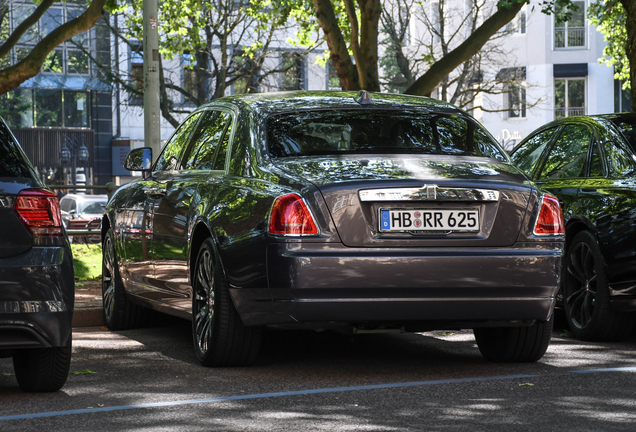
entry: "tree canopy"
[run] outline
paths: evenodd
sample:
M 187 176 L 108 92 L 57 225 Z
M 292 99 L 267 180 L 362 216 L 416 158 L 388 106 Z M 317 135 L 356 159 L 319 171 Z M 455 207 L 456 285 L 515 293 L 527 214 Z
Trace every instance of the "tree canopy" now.
M 590 4 L 588 8 L 588 18 L 592 24 L 597 25 L 597 29 L 603 34 L 607 43 L 603 51 L 604 57 L 598 60 L 602 63 L 615 69 L 615 78 L 622 81 L 624 89 L 630 89 L 631 101 L 636 100 L 636 86 L 631 85 L 636 77 L 636 6 L 632 0 L 600 0 L 595 3 Z

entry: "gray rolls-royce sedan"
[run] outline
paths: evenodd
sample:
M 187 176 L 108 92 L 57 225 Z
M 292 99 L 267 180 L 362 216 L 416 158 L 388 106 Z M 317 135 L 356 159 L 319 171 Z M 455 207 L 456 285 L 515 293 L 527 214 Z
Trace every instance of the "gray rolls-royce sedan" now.
M 147 308 L 191 319 L 195 352 L 202 365 L 243 365 L 255 362 L 264 327 L 326 329 L 354 332 L 391 331 L 417 332 L 438 329 L 473 328 L 480 352 L 489 360 L 525 362 L 540 360 L 548 346 L 563 251 L 564 229 L 559 200 L 538 190 L 512 163 L 490 134 L 465 112 L 445 103 L 426 98 L 359 92 L 297 92 L 220 98 L 195 110 L 176 130 L 154 162 L 149 148 L 132 150 L 126 162 L 127 169 L 144 172 L 144 177 L 119 189 L 108 204 L 102 225 L 104 252 L 103 291 L 105 320 L 111 329 L 125 329 L 141 324 Z

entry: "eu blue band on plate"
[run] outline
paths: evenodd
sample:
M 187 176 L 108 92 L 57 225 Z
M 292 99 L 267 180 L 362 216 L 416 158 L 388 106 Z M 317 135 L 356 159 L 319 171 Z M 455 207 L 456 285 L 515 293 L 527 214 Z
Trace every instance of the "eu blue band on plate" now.
M 390 227 L 390 212 L 387 210 L 382 210 L 381 213 L 382 228 L 385 229 L 389 229 Z

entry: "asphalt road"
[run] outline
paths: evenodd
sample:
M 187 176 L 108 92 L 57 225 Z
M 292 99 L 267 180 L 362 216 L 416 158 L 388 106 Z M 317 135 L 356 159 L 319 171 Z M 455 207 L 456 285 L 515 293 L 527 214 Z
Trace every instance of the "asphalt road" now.
M 330 333 L 298 332 L 268 332 L 264 348 L 255 366 L 244 368 L 207 369 L 199 365 L 192 351 L 189 322 L 170 319 L 151 328 L 115 333 L 95 328 L 75 331 L 72 371 L 93 373 L 72 374 L 63 390 L 54 394 L 24 394 L 18 389 L 10 359 L 0 359 L 0 431 L 177 431 L 445 431 L 531 431 L 570 430 L 585 431 L 636 430 L 636 338 L 621 343 L 584 343 L 571 339 L 558 327 L 553 334 L 553 341 L 545 357 L 536 364 L 498 364 L 486 362 L 478 352 L 471 331 L 349 336 Z

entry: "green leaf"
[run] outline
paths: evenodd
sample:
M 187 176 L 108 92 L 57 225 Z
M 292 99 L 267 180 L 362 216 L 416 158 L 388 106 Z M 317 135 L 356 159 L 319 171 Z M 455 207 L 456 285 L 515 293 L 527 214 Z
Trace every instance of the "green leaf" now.
M 85 375 L 96 374 L 96 372 L 94 372 L 88 369 L 83 369 L 85 370 L 77 371 L 71 371 L 70 374 L 77 375 Z

